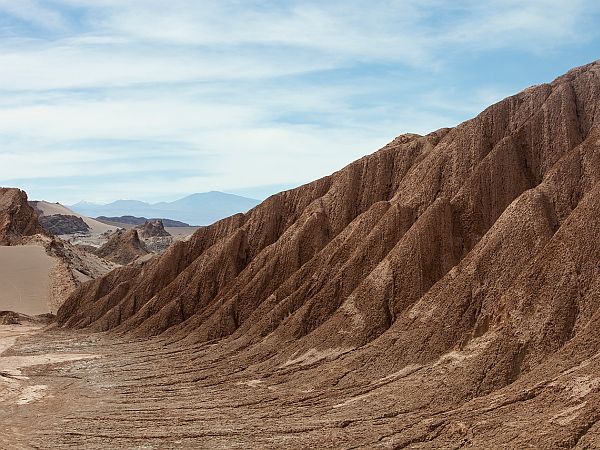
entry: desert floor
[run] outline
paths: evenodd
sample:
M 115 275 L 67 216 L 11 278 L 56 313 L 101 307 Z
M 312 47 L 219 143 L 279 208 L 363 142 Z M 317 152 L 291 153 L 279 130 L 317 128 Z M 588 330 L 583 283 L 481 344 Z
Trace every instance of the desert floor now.
M 463 448 L 591 448 L 596 434 L 579 422 L 589 419 L 584 399 L 590 392 L 589 381 L 597 369 L 596 357 L 579 366 L 544 379 L 524 380 L 489 394 L 462 402 L 457 400 L 458 389 L 465 385 L 462 372 L 472 355 L 456 352 L 428 365 L 410 365 L 395 374 L 344 384 L 346 373 L 333 370 L 338 361 L 283 366 L 267 372 L 238 358 L 238 354 L 220 343 L 191 345 L 157 339 L 138 341 L 112 335 L 57 330 L 25 323 L 21 325 L 0 325 L 0 449 L 36 448 L 137 449 L 204 448 L 216 449 L 281 448 Z
M 16 311 L 29 315 L 45 314 L 50 311 L 48 300 L 50 293 L 50 279 L 49 274 L 55 263 L 54 259 L 47 255 L 43 247 L 32 245 L 30 246 L 0 246 L 0 310 Z

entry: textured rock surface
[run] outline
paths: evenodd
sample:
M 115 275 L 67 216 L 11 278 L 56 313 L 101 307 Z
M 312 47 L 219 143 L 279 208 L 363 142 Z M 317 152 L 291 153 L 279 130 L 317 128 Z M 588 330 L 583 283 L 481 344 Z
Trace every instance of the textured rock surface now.
M 100 247 L 96 253 L 100 257 L 112 262 L 123 265 L 129 264 L 138 258 L 150 254 L 144 244 L 140 239 L 137 230 L 133 229 L 125 231 L 121 230 L 114 233 L 107 243 Z
M 136 227 L 138 231 L 139 236 L 143 239 L 154 237 L 168 237 L 172 236 L 165 230 L 162 220 L 158 219 L 157 220 L 145 221 L 143 224 Z
M 82 233 L 89 233 L 90 228 L 79 216 L 57 214 L 55 215 L 39 217 L 40 225 L 48 232 L 54 235 L 64 235 Z
M 44 234 L 43 229 L 38 222 L 37 215 L 32 207 L 28 204 L 26 193 L 18 189 L 12 188 L 0 188 L 0 245 L 13 245 L 19 243 L 22 237 L 34 235 L 39 233 Z
M 88 370 L 113 389 L 114 401 L 98 391 L 99 404 L 69 421 L 70 434 L 56 434 L 55 444 L 103 443 L 106 436 L 126 436 L 116 445 L 139 445 L 143 442 L 185 446 L 200 442 L 214 446 L 310 447 L 519 448 L 589 448 L 600 439 L 600 203 L 600 63 L 573 70 L 549 84 L 533 87 L 491 106 L 475 118 L 452 129 L 442 129 L 425 136 L 405 135 L 328 177 L 271 197 L 246 214 L 239 214 L 198 230 L 188 242 L 178 242 L 142 267 L 125 266 L 80 287 L 59 310 L 58 321 L 62 327 L 127 333 L 127 339 L 160 335 L 158 340 L 113 344 L 105 362 Z M 170 417 L 168 427 L 160 419 Z

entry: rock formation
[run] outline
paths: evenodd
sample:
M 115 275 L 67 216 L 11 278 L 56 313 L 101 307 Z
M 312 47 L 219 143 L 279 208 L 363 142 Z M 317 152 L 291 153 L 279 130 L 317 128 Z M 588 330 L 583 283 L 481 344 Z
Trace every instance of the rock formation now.
M 57 214 L 55 215 L 39 217 L 40 225 L 48 232 L 54 235 L 83 234 L 89 233 L 90 228 L 81 217 L 70 215 Z
M 405 447 L 426 442 L 436 449 L 469 444 L 480 448 L 490 442 L 558 448 L 584 443 L 589 430 L 598 432 L 600 383 L 592 372 L 600 370 L 600 182 L 600 62 L 575 69 L 548 84 L 533 87 L 497 103 L 456 128 L 439 130 L 425 136 L 407 134 L 330 176 L 273 196 L 245 214 L 238 214 L 198 230 L 189 241 L 175 243 L 163 254 L 141 267 L 125 266 L 80 287 L 57 313 L 60 326 L 115 331 L 143 337 L 158 335 L 181 348 L 198 349 L 211 342 L 210 352 L 188 372 L 224 360 L 220 370 L 235 370 L 298 388 L 297 406 L 308 408 L 344 393 L 349 400 L 318 409 L 330 419 L 345 417 L 339 426 L 362 440 L 361 424 L 343 415 L 344 408 L 360 408 L 361 416 L 380 420 L 370 426 L 384 426 L 371 444 Z M 506 423 L 513 413 L 528 421 L 528 432 L 515 434 Z M 302 442 L 309 446 L 324 443 L 308 430 Z
M 136 228 L 140 237 L 144 239 L 148 238 L 157 237 L 168 237 L 172 236 L 164 229 L 163 221 L 159 219 L 156 220 L 146 221 L 141 225 Z
M 140 239 L 137 230 L 132 229 L 127 231 L 121 230 L 115 232 L 106 244 L 99 248 L 96 254 L 100 257 L 118 264 L 125 265 L 136 260 L 137 258 L 150 254 L 144 244 Z
M 18 189 L 12 188 L 0 188 L 0 245 L 13 245 L 19 243 L 23 236 L 30 236 L 44 233 L 43 229 L 38 222 L 37 215 L 33 209 L 28 203 L 26 193 Z

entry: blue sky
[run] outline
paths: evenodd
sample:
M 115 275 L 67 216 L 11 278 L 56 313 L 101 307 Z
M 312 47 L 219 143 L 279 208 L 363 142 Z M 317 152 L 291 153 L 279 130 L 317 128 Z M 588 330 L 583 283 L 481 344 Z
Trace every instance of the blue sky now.
M 374 1 L 127 0 L 0 0 L 0 185 L 22 187 L 34 198 L 71 204 L 81 200 L 104 202 L 126 198 L 150 201 L 172 200 L 194 192 L 218 190 L 260 197 L 329 174 L 361 156 L 371 153 L 403 132 L 424 133 L 446 126 L 453 126 L 473 116 L 490 104 L 531 85 L 547 82 L 571 68 L 600 58 L 600 2 L 571 0 L 491 1 L 392 0 Z

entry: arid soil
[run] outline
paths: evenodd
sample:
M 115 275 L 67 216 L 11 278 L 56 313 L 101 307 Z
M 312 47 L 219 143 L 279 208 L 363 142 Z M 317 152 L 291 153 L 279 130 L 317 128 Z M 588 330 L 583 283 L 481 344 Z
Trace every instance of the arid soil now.
M 353 356 L 330 353 L 324 361 L 306 359 L 266 371 L 258 365 L 249 365 L 223 343 L 188 346 L 156 340 L 132 341 L 112 335 L 78 334 L 52 331 L 30 335 L 0 357 L 0 364 L 7 364 L 2 356 L 19 361 L 20 375 L 27 377 L 0 410 L 0 423 L 6 426 L 3 436 L 8 449 L 19 443 L 24 448 L 151 448 L 440 448 L 517 449 L 596 448 L 600 434 L 596 423 L 598 419 L 599 355 L 576 361 L 564 354 L 547 360 L 538 371 L 496 391 L 460 401 L 471 381 L 469 373 L 486 342 L 475 342 L 467 349 L 453 352 L 427 364 L 412 364 L 384 376 L 348 381 L 349 370 L 339 371 Z
M 551 83 L 533 87 L 493 105 L 469 122 L 424 136 L 402 135 L 380 150 L 323 179 L 273 196 L 252 210 L 199 229 L 188 241 L 175 243 L 165 253 L 141 266 L 127 265 L 79 287 L 58 311 L 56 328 L 22 338 L 3 355 L 26 356 L 85 354 L 101 357 L 24 369 L 31 386 L 46 385 L 47 396 L 4 412 L 10 430 L 27 430 L 27 436 L 9 435 L 12 442 L 44 448 L 446 448 L 516 449 L 597 448 L 600 444 L 600 78 L 600 62 L 573 70 Z
M 51 312 L 50 301 L 50 272 L 58 262 L 47 255 L 44 248 L 40 246 L 30 245 L 32 246 L 0 246 L 0 310 L 17 311 L 27 314 L 34 315 L 47 313 Z

